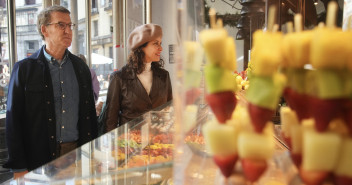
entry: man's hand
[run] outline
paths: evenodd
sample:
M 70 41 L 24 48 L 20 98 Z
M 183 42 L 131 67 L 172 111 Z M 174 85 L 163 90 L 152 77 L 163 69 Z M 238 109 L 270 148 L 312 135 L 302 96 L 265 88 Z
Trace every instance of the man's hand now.
M 27 173 L 28 173 L 27 169 L 26 171 L 18 172 L 14 172 L 14 179 L 15 179 L 19 178 L 23 176 Z

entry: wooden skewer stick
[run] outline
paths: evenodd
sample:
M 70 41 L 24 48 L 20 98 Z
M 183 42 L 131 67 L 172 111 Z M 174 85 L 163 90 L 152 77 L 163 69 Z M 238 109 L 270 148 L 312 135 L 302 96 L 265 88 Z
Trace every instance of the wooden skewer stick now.
M 334 1 L 330 1 L 328 5 L 326 21 L 326 27 L 330 28 L 334 28 L 335 26 L 336 15 L 338 6 L 336 2 Z
M 275 32 L 273 33 L 278 32 L 279 28 L 279 25 L 278 24 L 274 24 L 272 30 L 272 32 Z
M 294 17 L 294 22 L 295 32 L 301 32 L 303 30 L 302 25 L 302 15 L 300 14 L 296 14 Z
M 223 20 L 219 18 L 218 20 L 217 18 L 217 28 L 223 28 Z
M 216 26 L 216 13 L 215 9 L 211 8 L 210 7 L 209 14 L 210 24 L 211 28 L 215 28 Z
M 293 23 L 290 21 L 286 23 L 287 31 L 287 33 L 292 33 L 293 31 Z
M 272 4 L 269 8 L 268 18 L 268 22 L 267 29 L 268 31 L 272 31 L 273 29 L 274 23 L 275 25 L 276 11 L 276 7 L 273 5 Z

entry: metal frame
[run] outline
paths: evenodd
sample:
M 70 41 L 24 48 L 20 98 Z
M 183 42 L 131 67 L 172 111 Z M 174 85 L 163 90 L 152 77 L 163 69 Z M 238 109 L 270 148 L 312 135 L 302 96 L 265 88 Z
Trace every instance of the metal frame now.
M 16 9 L 15 4 L 16 6 L 16 0 L 7 0 L 7 14 L 8 20 L 7 25 L 8 23 L 8 34 L 9 52 L 9 68 L 11 73 L 15 63 L 17 60 L 17 45 L 16 40 L 17 42 L 16 36 L 17 38 L 16 29 Z
M 86 51 L 87 55 L 86 59 L 89 67 L 93 66 L 92 65 L 91 56 L 91 0 L 86 0 L 86 8 L 85 6 L 86 16 L 85 22 L 86 26 Z

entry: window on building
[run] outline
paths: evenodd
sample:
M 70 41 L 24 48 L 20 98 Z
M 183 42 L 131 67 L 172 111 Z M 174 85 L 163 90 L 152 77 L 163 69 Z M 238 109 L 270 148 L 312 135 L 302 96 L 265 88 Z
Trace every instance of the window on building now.
M 35 41 L 27 41 L 28 45 L 28 49 L 30 50 L 34 50 L 35 48 L 35 43 L 36 45 Z
M 96 0 L 92 0 L 92 5 L 91 3 L 92 8 L 98 8 Z
M 113 58 L 113 47 L 109 47 L 109 57 L 112 58 Z
M 98 36 L 98 30 L 99 32 L 98 27 L 98 21 L 96 20 L 97 21 L 93 21 L 94 32 L 94 36 Z
M 6 0 L 0 0 L 0 7 L 5 8 L 6 6 Z
M 36 0 L 25 0 L 25 5 L 31 5 L 36 4 Z

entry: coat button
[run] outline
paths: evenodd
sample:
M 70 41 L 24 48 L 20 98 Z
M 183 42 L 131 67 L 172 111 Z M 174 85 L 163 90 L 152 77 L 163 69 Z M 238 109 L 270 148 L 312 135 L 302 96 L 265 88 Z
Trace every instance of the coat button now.
M 51 139 L 54 139 L 54 136 L 51 136 Z
M 47 104 L 50 104 L 50 101 L 47 101 Z
M 51 123 L 52 119 L 51 118 L 48 119 Z
M 87 104 L 90 102 L 87 100 L 84 102 Z
M 86 118 L 87 120 L 91 118 L 89 117 L 88 115 Z
M 88 132 L 87 135 L 90 136 L 90 132 Z
M 53 156 L 55 156 L 55 153 L 52 153 Z
M 45 85 L 46 89 L 48 86 L 49 85 Z

